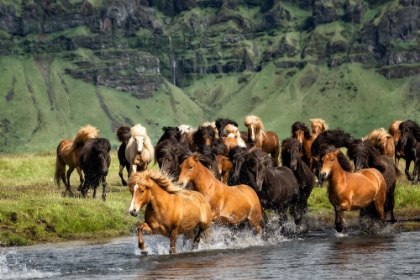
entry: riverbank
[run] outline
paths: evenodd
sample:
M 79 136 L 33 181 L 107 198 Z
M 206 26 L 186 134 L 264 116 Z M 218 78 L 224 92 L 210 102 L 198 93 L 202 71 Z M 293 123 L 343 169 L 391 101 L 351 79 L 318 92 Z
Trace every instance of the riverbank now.
M 71 197 L 65 195 L 64 186 L 57 187 L 54 182 L 55 153 L 47 153 L 28 155 L 8 155 L 0 157 L 0 224 L 0 246 L 17 246 L 76 240 L 90 240 L 128 236 L 133 236 L 139 218 L 132 217 L 127 211 L 131 200 L 131 195 L 127 187 L 122 185 L 118 173 L 118 159 L 114 150 L 111 155 L 112 160 L 107 182 L 107 198 L 105 202 L 100 199 L 102 192 L 102 187 L 98 187 L 96 200 L 90 197 L 83 199 L 78 195 Z M 392 226 L 395 231 L 420 230 L 420 187 L 411 185 L 403 178 L 399 178 L 395 194 L 395 215 L 398 222 Z M 331 230 L 334 225 L 334 211 L 328 200 L 325 187 L 314 189 L 309 200 L 309 221 L 311 230 Z M 346 221 L 350 230 L 358 226 L 358 211 L 345 212 Z M 75 171 L 71 178 L 72 189 L 77 194 L 78 177 Z

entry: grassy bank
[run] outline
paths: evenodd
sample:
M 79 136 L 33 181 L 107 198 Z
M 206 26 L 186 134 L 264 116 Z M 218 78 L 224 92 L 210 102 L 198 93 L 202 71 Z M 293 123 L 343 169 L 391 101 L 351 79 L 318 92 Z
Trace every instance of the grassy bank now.
M 115 151 L 111 153 L 112 160 L 107 182 L 107 201 L 103 202 L 100 198 L 102 188 L 98 187 L 97 199 L 64 196 L 64 186 L 58 187 L 54 184 L 55 153 L 28 154 L 22 155 L 1 155 L 0 162 L 0 246 L 25 245 L 47 242 L 84 239 L 92 239 L 132 235 L 135 230 L 135 226 L 139 219 L 131 216 L 127 211 L 131 199 L 131 195 L 126 187 L 122 186 L 118 173 L 118 164 L 117 155 Z M 396 216 L 401 222 L 397 226 L 403 230 L 418 229 L 417 219 L 420 215 L 420 186 L 412 186 L 402 177 L 398 183 L 396 191 Z M 310 210 L 310 219 L 333 226 L 334 212 L 328 200 L 325 188 L 315 188 L 309 200 Z M 75 193 L 79 180 L 76 171 L 71 178 L 72 188 Z M 357 217 L 357 211 L 345 214 L 348 219 Z

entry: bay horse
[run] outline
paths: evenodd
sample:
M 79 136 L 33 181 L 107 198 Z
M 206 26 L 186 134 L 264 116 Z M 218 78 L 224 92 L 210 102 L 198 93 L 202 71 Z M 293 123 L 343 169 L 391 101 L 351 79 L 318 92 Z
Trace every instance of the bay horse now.
M 391 136 L 393 136 L 394 143 L 395 147 L 395 157 L 394 161 L 398 168 L 399 166 L 399 162 L 401 158 L 405 158 L 404 152 L 404 148 L 401 143 L 401 132 L 399 129 L 399 125 L 404 121 L 398 120 L 393 120 L 389 126 L 388 131 Z
M 276 133 L 272 131 L 264 131 L 264 127 L 262 122 L 260 118 L 254 115 L 250 115 L 245 118 L 244 123 L 248 130 L 248 142 L 252 142 L 257 148 L 261 148 L 261 150 L 269 154 L 274 158 L 276 162 L 276 166 L 280 165 L 279 164 L 280 146 L 279 139 Z
M 261 225 L 263 218 L 261 205 L 258 197 L 255 191 L 250 187 L 246 185 L 228 186 L 223 183 L 214 177 L 212 173 L 199 161 L 199 155 L 197 154 L 185 160 L 181 165 L 181 173 L 178 182 L 184 186 L 190 182 L 194 182 L 194 189 L 203 194 L 209 202 L 212 210 L 212 219 L 215 223 L 227 226 L 239 226 L 248 220 L 250 227 L 259 235 L 263 234 Z
M 313 173 L 307 164 L 302 160 L 299 152 L 300 150 L 300 144 L 298 140 L 294 138 L 287 138 L 282 141 L 281 148 L 281 153 L 282 165 L 287 167 L 291 169 L 297 180 L 299 185 L 299 190 L 298 207 L 299 207 L 303 217 L 301 219 L 305 221 L 305 225 L 302 229 L 303 232 L 307 232 L 309 230 L 309 226 L 307 222 L 308 205 L 307 202 L 312 191 L 314 187 L 314 177 Z
M 232 151 L 231 158 L 234 166 L 234 170 L 229 179 L 229 184 L 242 184 L 246 183 L 255 190 L 259 198 L 264 211 L 268 209 L 276 211 L 279 217 L 279 224 L 282 232 L 284 230 L 283 225 L 287 220 L 287 209 L 293 217 L 296 226 L 300 227 L 302 219 L 302 209 L 298 208 L 299 190 L 299 186 L 296 178 L 292 171 L 288 167 L 282 166 L 275 166 L 274 159 L 269 156 L 264 152 L 259 149 L 249 150 L 242 148 L 237 148 Z
M 179 234 L 189 235 L 198 229 L 194 239 L 194 248 L 198 247 L 200 240 L 202 234 L 208 235 L 212 220 L 212 214 L 210 204 L 202 194 L 198 192 L 184 189 L 176 185 L 165 175 L 157 171 L 149 169 L 138 173 L 133 174 L 130 178 L 129 185 L 132 198 L 129 211 L 132 216 L 137 216 L 144 205 L 147 205 L 144 214 L 144 222 L 138 224 L 138 247 L 145 253 L 146 246 L 143 237 L 143 232 L 151 234 L 159 234 L 170 238 L 170 245 L 169 254 L 176 253 L 176 242 Z
M 347 232 L 344 217 L 343 211 L 359 210 L 367 207 L 373 202 L 379 218 L 383 225 L 385 221 L 384 205 L 386 198 L 386 183 L 384 177 L 377 169 L 373 168 L 361 169 L 353 173 L 343 170 L 337 158 L 337 156 L 340 150 L 333 147 L 333 151 L 331 151 L 321 154 L 322 167 L 320 173 L 323 179 L 328 179 L 328 194 L 329 200 L 335 211 L 335 224 L 337 232 Z
M 399 130 L 401 131 L 401 145 L 404 146 L 404 152 L 406 163 L 405 173 L 408 180 L 414 183 L 419 182 L 420 160 L 420 129 L 419 125 L 415 122 L 411 120 L 403 121 L 399 126 Z M 414 166 L 412 174 L 410 174 L 409 170 L 411 162 L 414 162 Z
M 110 153 L 111 147 L 110 141 L 105 138 L 91 138 L 86 141 L 83 147 L 80 152 L 79 156 L 79 160 L 80 166 L 85 176 L 85 180 L 81 191 L 84 198 L 85 197 L 90 187 L 93 187 L 94 191 L 92 197 L 96 199 L 96 189 L 100 182 L 101 182 L 103 189 L 102 194 L 102 198 L 104 202 L 106 199 L 106 184 L 107 186 L 106 178 L 111 161 Z
M 125 152 L 127 144 L 131 136 L 131 131 L 130 133 L 131 128 L 127 126 L 120 126 L 116 131 L 116 135 L 118 139 L 121 144 L 118 149 L 117 156 L 118 154 L 119 166 L 119 170 L 118 174 L 121 179 L 122 185 L 127 187 L 127 183 L 124 178 L 123 173 L 124 167 L 126 170 L 128 175 L 130 168 L 130 164 L 127 160 L 125 156 Z
M 321 177 L 319 171 L 321 167 L 321 160 L 320 156 L 323 145 L 325 147 L 327 147 L 330 145 L 334 146 L 337 148 L 345 147 L 348 148 L 354 138 L 348 133 L 340 129 L 333 130 L 327 130 L 319 134 L 313 142 L 311 146 L 311 154 L 313 158 L 313 163 L 315 166 L 315 174 L 318 179 L 317 185 L 322 185 L 323 182 Z
M 54 179 L 57 185 L 60 186 L 60 182 L 62 181 L 66 188 L 66 192 L 69 194 L 73 194 L 71 188 L 70 179 L 72 172 L 76 169 L 78 173 L 80 182 L 78 189 L 79 190 L 82 188 L 84 181 L 83 173 L 79 165 L 79 154 L 85 142 L 89 139 L 98 137 L 99 131 L 97 128 L 90 125 L 85 126 L 80 128 L 73 140 L 69 139 L 62 140 L 57 147 L 56 152 L 56 157 Z M 66 165 L 69 167 L 66 174 Z
M 375 168 L 381 172 L 386 182 L 386 200 L 384 206 L 385 215 L 390 211 L 391 218 L 391 222 L 394 223 L 397 221 L 394 215 L 395 195 L 395 190 L 397 177 L 401 176 L 402 174 L 392 159 L 387 156 L 380 153 L 369 140 L 365 140 L 355 139 L 350 145 L 347 151 L 349 158 L 354 161 L 355 169 L 353 170 L 357 171 L 363 168 Z M 361 212 L 361 215 L 365 215 L 376 216 L 371 214 L 375 212 L 373 205 L 370 205 L 369 209 Z
M 380 153 L 387 156 L 391 158 L 393 158 L 395 153 L 395 145 L 393 137 L 383 128 L 378 128 L 380 129 L 375 129 L 370 132 L 365 138 L 365 139 L 371 141 L 375 148 L 377 148 L 380 152 Z
M 130 164 L 130 168 L 129 177 L 138 170 L 141 171 L 146 170 L 149 163 L 153 160 L 154 156 L 154 148 L 150 139 L 146 132 L 146 128 L 139 124 L 134 125 L 130 130 L 131 136 L 126 146 L 125 155 L 127 160 Z

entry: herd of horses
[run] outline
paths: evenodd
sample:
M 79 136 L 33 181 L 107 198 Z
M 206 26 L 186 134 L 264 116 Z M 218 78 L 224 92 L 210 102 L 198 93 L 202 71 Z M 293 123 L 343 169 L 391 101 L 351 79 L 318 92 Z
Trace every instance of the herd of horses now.
M 278 213 L 279 230 L 283 232 L 288 213 L 293 217 L 297 233 L 309 232 L 308 214 L 308 200 L 314 187 L 327 181 L 328 198 L 335 210 L 335 227 L 338 232 L 346 232 L 343 211 L 360 210 L 360 216 L 385 223 L 386 214 L 390 213 L 392 223 L 397 221 L 394 215 L 394 195 L 397 177 L 402 175 L 398 168 L 399 161 L 402 157 L 406 161 L 405 174 L 412 183 L 419 183 L 420 159 L 420 126 L 413 121 L 392 121 L 387 131 L 383 128 L 373 130 L 364 139 L 356 139 L 341 129 L 330 130 L 323 119 L 311 119 L 311 129 L 303 122 L 296 122 L 291 125 L 291 136 L 281 141 L 275 131 L 265 131 L 261 119 L 256 116 L 247 116 L 244 121 L 247 131 L 239 131 L 237 122 L 227 118 L 220 118 L 213 122 L 204 123 L 197 128 L 186 125 L 175 127 L 163 127 L 163 134 L 154 146 L 144 127 L 139 124 L 132 127 L 122 126 L 116 130 L 116 135 L 121 144 L 118 149 L 119 175 L 124 186 L 128 185 L 132 196 L 129 212 L 136 217 L 145 204 L 145 221 L 138 224 L 138 247 L 145 251 L 143 232 L 163 235 L 170 238 L 170 253 L 175 253 L 177 235 L 182 234 L 197 246 L 203 233 L 206 237 L 212 223 L 239 229 L 249 226 L 255 234 L 262 236 L 267 232 L 267 209 Z M 80 129 L 73 140 L 67 139 L 60 142 L 57 149 L 55 180 L 58 185 L 63 182 L 69 194 L 73 194 L 70 185 L 70 174 L 76 169 L 80 178 L 79 192 L 85 197 L 90 187 L 94 188 L 93 197 L 100 182 L 103 186 L 102 199 L 106 200 L 106 178 L 110 164 L 110 141 L 99 137 L 99 130 L 89 125 Z M 160 170 L 152 170 L 147 167 L 154 160 Z M 128 183 L 124 178 L 124 168 L 128 175 Z M 341 150 L 344 146 L 347 150 L 347 156 Z M 410 173 L 411 161 L 415 165 Z

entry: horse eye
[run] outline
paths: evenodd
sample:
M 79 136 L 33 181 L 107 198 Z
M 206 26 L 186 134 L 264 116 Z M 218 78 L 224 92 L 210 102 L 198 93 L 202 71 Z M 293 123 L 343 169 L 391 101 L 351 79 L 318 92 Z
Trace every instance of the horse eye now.
M 140 194 L 143 194 L 144 192 L 144 190 L 142 190 L 141 189 Z
M 190 165 L 189 170 L 192 170 L 193 168 L 193 166 L 191 166 Z

